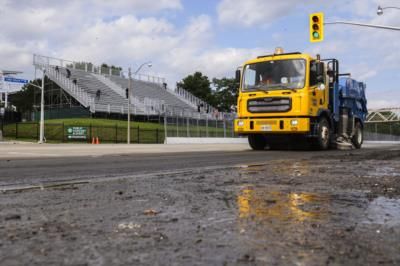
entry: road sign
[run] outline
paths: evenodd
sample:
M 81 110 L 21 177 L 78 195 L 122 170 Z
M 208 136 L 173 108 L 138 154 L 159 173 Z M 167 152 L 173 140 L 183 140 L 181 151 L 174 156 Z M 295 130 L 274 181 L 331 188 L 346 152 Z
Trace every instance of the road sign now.
M 67 130 L 67 138 L 70 140 L 76 139 L 77 140 L 86 140 L 87 138 L 87 128 L 85 127 L 68 127 Z
M 4 77 L 4 81 L 6 82 L 17 83 L 26 84 L 30 81 L 23 79 L 16 78 L 10 77 Z

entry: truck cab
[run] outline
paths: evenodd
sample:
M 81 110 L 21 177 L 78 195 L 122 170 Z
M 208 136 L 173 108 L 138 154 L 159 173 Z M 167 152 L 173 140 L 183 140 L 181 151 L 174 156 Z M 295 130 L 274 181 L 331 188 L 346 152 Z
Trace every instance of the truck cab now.
M 340 101 L 339 82 L 338 61 L 334 59 L 323 61 L 319 56 L 315 57 L 297 52 L 293 53 L 283 53 L 282 49 L 276 49 L 275 54 L 260 56 L 246 62 L 236 74 L 237 80 L 240 85 L 237 106 L 238 116 L 235 122 L 235 132 L 240 135 L 248 135 L 250 147 L 256 150 L 261 150 L 268 146 L 272 148 L 288 142 L 301 140 L 311 143 L 321 149 L 327 149 L 337 137 L 340 123 Z M 342 130 L 347 132 L 349 137 L 355 134 L 354 130 L 355 124 Z

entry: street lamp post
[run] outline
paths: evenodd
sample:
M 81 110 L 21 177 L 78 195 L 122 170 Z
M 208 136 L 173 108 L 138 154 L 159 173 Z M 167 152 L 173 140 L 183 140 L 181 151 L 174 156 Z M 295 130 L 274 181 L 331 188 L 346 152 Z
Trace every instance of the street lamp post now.
M 44 141 L 44 90 L 45 74 L 45 70 L 43 69 L 42 81 L 41 88 L 41 105 L 40 122 L 40 135 L 39 142 L 41 145 Z
M 128 109 L 127 120 L 127 144 L 130 144 L 130 103 L 133 80 L 132 79 L 131 68 L 129 68 L 128 71 L 128 106 L 127 111 Z M 152 67 L 152 63 L 150 62 L 146 62 L 139 66 L 137 70 L 133 73 L 134 75 L 138 74 L 141 69 L 144 65 L 147 65 L 149 68 Z
M 44 143 L 44 90 L 45 74 L 45 70 L 43 69 L 42 83 L 41 86 L 36 85 L 31 82 L 27 83 L 30 85 L 28 86 L 33 86 L 41 90 L 41 103 L 40 120 L 40 124 L 39 129 L 40 127 L 39 139 L 38 143 L 40 144 Z M 35 70 L 35 79 L 36 77 L 36 68 Z
M 128 109 L 127 120 L 127 144 L 130 144 L 130 102 L 131 86 L 132 82 L 131 73 L 131 69 L 129 66 L 128 75 L 128 106 L 127 111 Z
M 384 7 L 378 6 L 377 11 L 377 15 L 383 15 L 383 10 L 386 9 L 396 9 L 400 10 L 400 8 L 398 7 L 394 7 L 390 6 L 388 7 Z

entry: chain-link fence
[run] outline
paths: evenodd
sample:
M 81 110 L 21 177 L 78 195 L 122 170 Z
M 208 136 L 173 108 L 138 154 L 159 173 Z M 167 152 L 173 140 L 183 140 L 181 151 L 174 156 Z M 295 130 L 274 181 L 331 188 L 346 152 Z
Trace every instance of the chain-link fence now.
M 228 117 L 221 119 L 211 119 L 206 115 L 204 116 L 200 116 L 197 118 L 184 117 L 176 116 L 165 116 L 163 120 L 164 120 L 164 129 L 166 137 L 212 137 L 227 138 L 236 137 L 234 130 L 233 118 Z
M 127 143 L 127 127 L 123 127 L 118 125 L 110 126 L 98 126 L 90 125 L 82 126 L 66 125 L 61 123 L 59 124 L 45 124 L 45 140 L 48 142 L 84 142 L 91 143 L 94 139 L 98 139 L 102 143 Z M 14 124 L 4 125 L 2 129 L 4 138 L 35 141 L 39 139 L 40 127 L 40 123 L 18 123 Z M 131 127 L 130 134 L 131 143 L 164 143 L 164 131 L 161 125 L 158 127 L 153 129 L 136 127 Z
M 364 131 L 364 136 L 365 140 L 380 141 L 400 141 L 400 122 L 369 122 L 365 124 Z

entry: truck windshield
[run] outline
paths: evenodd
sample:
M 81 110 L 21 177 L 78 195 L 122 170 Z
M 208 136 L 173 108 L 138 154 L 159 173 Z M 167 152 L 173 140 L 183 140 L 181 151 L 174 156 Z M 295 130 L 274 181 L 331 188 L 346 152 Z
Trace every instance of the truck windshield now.
M 246 65 L 244 69 L 243 82 L 243 91 L 271 90 L 290 89 L 294 90 L 303 88 L 305 84 L 305 76 L 306 64 L 304 59 L 293 59 L 291 60 L 281 60 L 269 61 Z

